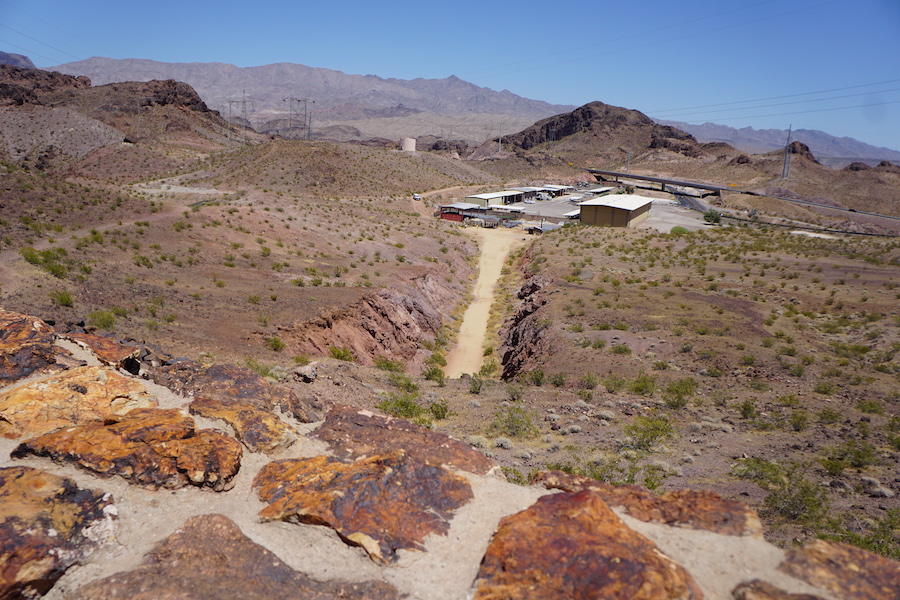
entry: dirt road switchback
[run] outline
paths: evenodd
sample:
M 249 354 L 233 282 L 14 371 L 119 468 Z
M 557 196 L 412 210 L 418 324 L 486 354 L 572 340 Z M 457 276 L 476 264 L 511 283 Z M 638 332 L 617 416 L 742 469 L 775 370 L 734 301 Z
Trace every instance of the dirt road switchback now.
M 456 345 L 447 356 L 446 375 L 450 378 L 458 378 L 464 373 L 474 374 L 480 370 L 483 360 L 483 345 L 485 340 L 490 310 L 494 297 L 495 287 L 500 277 L 502 268 L 507 258 L 512 251 L 528 243 L 528 236 L 522 231 L 502 228 L 490 229 L 471 227 L 463 231 L 479 242 L 480 254 L 478 277 L 472 293 L 474 297 L 464 314 Z

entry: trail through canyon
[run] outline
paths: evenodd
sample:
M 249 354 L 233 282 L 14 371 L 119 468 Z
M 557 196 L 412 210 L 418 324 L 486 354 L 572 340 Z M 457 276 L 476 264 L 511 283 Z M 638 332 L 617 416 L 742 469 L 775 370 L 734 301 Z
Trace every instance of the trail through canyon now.
M 496 284 L 500 277 L 502 268 L 507 258 L 512 251 L 526 244 L 528 236 L 524 232 L 502 228 L 496 229 L 488 229 L 474 227 L 463 230 L 479 243 L 480 253 L 478 276 L 472 293 L 474 297 L 464 314 L 456 345 L 447 356 L 446 375 L 451 378 L 458 378 L 464 373 L 476 373 L 480 370 L 483 360 L 483 345 L 486 337 L 490 308 L 493 302 Z

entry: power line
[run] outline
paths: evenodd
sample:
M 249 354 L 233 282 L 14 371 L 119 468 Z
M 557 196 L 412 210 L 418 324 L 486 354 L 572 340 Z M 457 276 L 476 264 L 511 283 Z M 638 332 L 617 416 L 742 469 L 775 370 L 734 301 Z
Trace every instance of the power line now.
M 769 97 L 747 100 L 696 106 L 652 111 L 647 111 L 656 114 L 667 112 L 679 112 L 683 110 L 692 110 L 702 108 L 713 108 L 721 106 L 728 106 L 736 104 L 741 104 L 788 98 L 847 90 L 888 84 L 900 82 L 900 78 L 881 82 L 863 84 L 830 89 Z M 878 90 L 872 93 L 880 92 L 884 90 Z
M 41 41 L 31 36 L 6 25 L 0 22 L 0 27 L 3 27 L 20 35 L 62 53 L 72 57 L 79 61 L 83 59 L 66 51 Z
M 782 106 L 797 104 L 805 104 L 813 102 L 818 102 L 869 95 L 873 92 L 865 92 L 865 93 L 836 96 L 807 100 L 801 100 L 789 102 L 777 103 L 743 107 L 715 110 L 711 112 L 715 113 L 741 111 L 752 110 L 769 107 Z M 669 116 L 688 116 L 696 114 L 709 114 L 710 111 L 697 111 L 695 112 L 677 113 Z M 900 90 L 900 87 L 886 90 L 879 90 L 879 92 L 891 92 Z M 661 116 L 655 113 L 656 116 Z
M 789 112 L 758 115 L 752 115 L 733 117 L 717 118 L 716 121 L 736 120 L 740 120 L 778 116 L 784 116 L 832 111 L 854 109 L 866 107 L 894 104 L 900 103 L 900 99 L 895 101 L 890 101 L 873 103 L 861 104 L 852 106 L 836 107 L 831 108 Z M 694 123 L 699 123 L 703 119 L 694 121 Z

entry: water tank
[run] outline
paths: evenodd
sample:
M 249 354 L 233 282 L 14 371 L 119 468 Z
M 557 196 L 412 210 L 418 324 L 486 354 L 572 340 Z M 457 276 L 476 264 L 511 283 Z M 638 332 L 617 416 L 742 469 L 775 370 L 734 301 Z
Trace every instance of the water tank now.
M 412 152 L 416 151 L 416 139 L 407 137 L 401 139 L 400 144 L 402 151 L 407 151 Z

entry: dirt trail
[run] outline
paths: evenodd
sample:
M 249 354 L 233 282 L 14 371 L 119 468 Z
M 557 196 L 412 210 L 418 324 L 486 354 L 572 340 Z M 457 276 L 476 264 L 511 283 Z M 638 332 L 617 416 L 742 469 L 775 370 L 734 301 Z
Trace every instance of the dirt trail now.
M 456 345 L 447 356 L 446 375 L 451 378 L 458 378 L 464 373 L 476 373 L 480 370 L 483 360 L 483 346 L 486 335 L 490 309 L 494 299 L 495 286 L 500 277 L 503 265 L 511 251 L 527 244 L 527 235 L 520 230 L 498 229 L 486 229 L 474 227 L 463 230 L 479 242 L 480 254 L 478 277 L 473 292 L 474 298 L 464 314 Z

